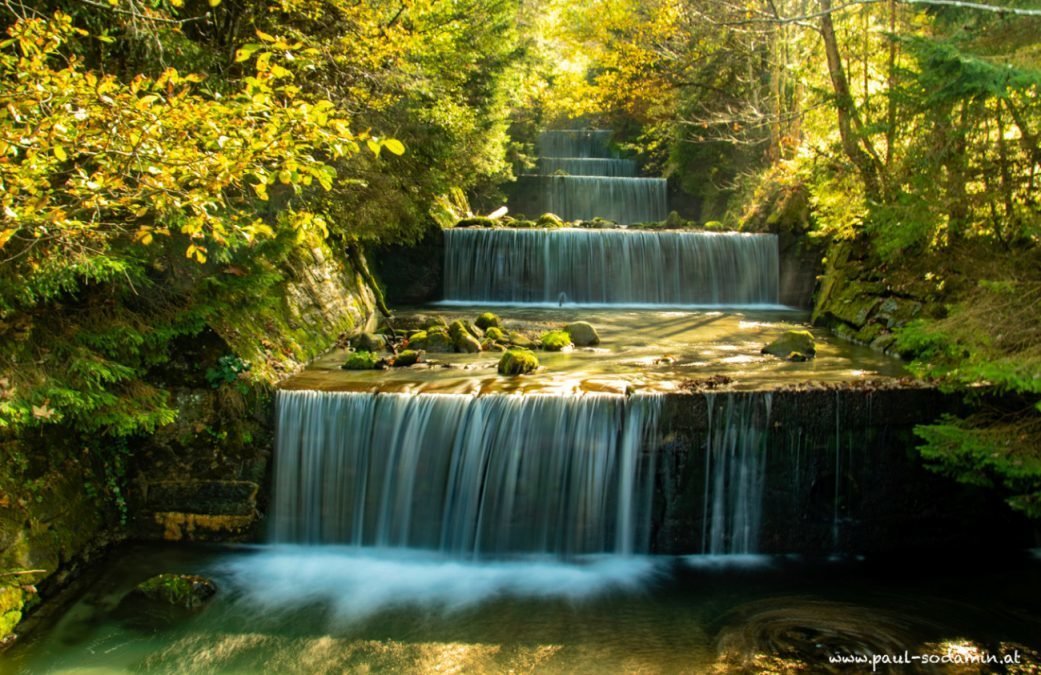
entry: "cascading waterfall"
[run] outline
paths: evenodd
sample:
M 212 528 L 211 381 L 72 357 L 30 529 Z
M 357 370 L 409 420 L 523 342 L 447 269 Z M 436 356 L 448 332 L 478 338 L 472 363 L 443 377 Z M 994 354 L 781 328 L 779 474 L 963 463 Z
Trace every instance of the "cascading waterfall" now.
M 524 189 L 511 204 L 512 211 L 536 214 L 551 212 L 568 221 L 602 218 L 625 224 L 665 220 L 667 213 L 667 187 L 665 179 L 636 177 L 636 164 L 632 161 L 612 157 L 610 146 L 611 131 L 603 130 L 558 130 L 543 132 L 538 141 L 539 158 L 537 175 L 522 176 Z
M 778 302 L 779 255 L 776 235 L 760 234 L 689 232 L 652 232 L 570 229 L 558 230 L 472 229 L 445 230 L 444 299 L 459 302 L 557 303 L 563 293 L 569 302 L 584 304 L 731 305 L 774 304 Z
M 712 555 L 756 553 L 762 515 L 769 423 L 772 400 L 771 394 L 746 394 L 730 393 L 717 402 L 717 396 L 707 393 L 708 429 L 705 456 L 705 474 L 702 543 L 702 552 Z
M 278 393 L 278 435 L 272 533 L 276 542 L 325 543 L 434 549 L 461 555 L 481 555 L 534 552 L 562 555 L 607 552 L 625 554 L 649 550 L 655 443 L 661 396 L 589 394 L 579 397 L 376 394 L 284 391 Z

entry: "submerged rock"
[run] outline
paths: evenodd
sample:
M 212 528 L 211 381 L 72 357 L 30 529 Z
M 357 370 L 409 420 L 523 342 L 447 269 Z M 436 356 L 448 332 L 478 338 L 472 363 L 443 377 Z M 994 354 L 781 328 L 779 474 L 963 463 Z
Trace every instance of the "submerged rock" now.
M 215 584 L 209 579 L 197 575 L 175 574 L 161 574 L 144 581 L 136 587 L 134 592 L 150 600 L 191 609 L 201 606 L 215 594 L 217 589 Z
M 349 343 L 352 348 L 359 352 L 379 352 L 384 351 L 387 347 L 387 341 L 385 335 L 364 332 L 350 339 Z
M 815 357 L 815 341 L 813 335 L 807 330 L 791 330 L 785 332 L 781 336 L 762 348 L 761 353 L 772 355 L 790 360 L 804 360 Z M 804 357 L 801 359 L 790 358 L 794 353 Z
M 555 330 L 544 333 L 539 340 L 542 348 L 548 351 L 560 351 L 572 345 L 572 341 L 570 335 L 566 332 L 562 330 Z
M 502 375 L 519 375 L 531 372 L 535 370 L 539 367 L 539 362 L 537 356 L 529 350 L 523 349 L 508 349 L 502 356 L 498 364 L 498 372 Z
M 491 312 L 485 312 L 478 316 L 474 323 L 479 329 L 486 330 L 490 327 L 502 328 L 502 324 L 501 319 L 495 314 Z
M 577 346 L 592 346 L 600 343 L 600 338 L 595 328 L 587 322 L 579 321 L 567 325 L 563 330 L 570 335 L 571 341 Z
M 359 350 L 350 354 L 341 368 L 345 370 L 368 370 L 380 368 L 382 362 L 379 356 L 371 351 Z

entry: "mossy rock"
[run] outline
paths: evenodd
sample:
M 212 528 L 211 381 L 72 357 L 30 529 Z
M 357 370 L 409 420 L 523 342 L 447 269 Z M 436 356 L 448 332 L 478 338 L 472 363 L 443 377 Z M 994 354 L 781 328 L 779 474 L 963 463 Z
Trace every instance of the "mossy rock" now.
M 564 331 L 569 334 L 572 343 L 578 346 L 590 346 L 600 344 L 600 337 L 595 328 L 590 323 L 583 321 L 574 322 L 565 326 Z
M 419 352 L 412 350 L 404 350 L 396 355 L 392 363 L 392 367 L 408 367 L 414 365 L 419 362 L 421 356 Z
M 467 321 L 457 319 L 451 323 L 448 329 L 448 334 L 455 340 L 460 339 L 460 336 L 469 335 L 479 339 L 484 337 L 484 331 Z
M 804 354 L 800 352 L 791 352 L 784 358 L 788 361 L 793 362 L 803 362 L 807 361 L 811 357 L 808 357 Z
M 498 364 L 498 374 L 511 376 L 524 374 L 532 372 L 539 367 L 539 361 L 536 355 L 529 350 L 523 349 L 508 349 L 503 354 Z
M 677 211 L 670 211 L 664 222 L 665 227 L 668 229 L 684 229 L 687 225 L 687 221 L 681 217 Z
M 439 327 L 447 329 L 449 324 L 443 316 L 437 315 L 431 316 L 424 316 L 423 321 L 421 325 L 424 330 L 428 330 Z
M 797 353 L 807 358 L 813 358 L 815 354 L 815 339 L 809 331 L 803 330 L 789 330 L 761 349 L 761 354 L 768 354 L 787 359 L 792 353 Z
M 535 342 L 526 336 L 516 331 L 511 331 L 507 336 L 507 340 L 510 345 L 526 349 L 530 349 L 536 347 Z
M 385 336 L 378 334 L 364 332 L 352 338 L 349 342 L 350 346 L 355 350 L 361 352 L 381 352 L 387 349 L 387 341 Z
M 499 342 L 503 342 L 507 341 L 507 336 L 503 330 L 496 326 L 490 326 L 485 332 L 484 338 Z
M 490 218 L 481 216 L 475 216 L 462 219 L 456 222 L 455 227 L 460 228 L 481 227 L 490 228 L 496 226 L 496 221 Z
M 477 327 L 485 331 L 490 327 L 502 328 L 502 323 L 500 317 L 491 312 L 484 312 L 477 317 L 474 323 Z
M 427 331 L 426 338 L 418 343 L 410 340 L 409 347 L 413 349 L 424 349 L 429 352 L 436 353 L 451 353 L 455 351 L 455 341 L 448 331 L 439 327 L 435 327 Z
M 482 351 L 495 351 L 500 352 L 505 351 L 506 347 L 501 344 L 500 343 L 486 337 L 480 344 Z
M 545 213 L 539 217 L 536 223 L 537 227 L 542 228 L 562 228 L 566 226 L 566 223 L 557 215 L 550 213 Z
M 380 356 L 370 351 L 359 350 L 350 354 L 341 368 L 345 370 L 369 370 L 378 369 L 382 362 Z
M 150 600 L 191 609 L 201 606 L 215 594 L 217 590 L 216 585 L 210 580 L 204 577 L 196 575 L 174 574 L 160 574 L 140 584 L 135 588 L 135 592 L 139 593 Z
M 725 224 L 719 221 L 712 220 L 710 221 L 706 221 L 703 225 L 704 229 L 711 231 L 724 231 L 728 229 Z
M 513 221 L 510 226 L 517 229 L 533 229 L 538 226 L 536 222 L 531 220 L 525 219 L 519 219 Z
M 477 353 L 482 350 L 481 343 L 472 335 L 466 332 L 461 332 L 455 339 L 455 347 L 458 352 L 463 353 Z
M 553 330 L 542 334 L 539 339 L 539 343 L 544 350 L 551 351 L 560 351 L 572 345 L 572 341 L 570 335 L 566 332 L 562 330 Z

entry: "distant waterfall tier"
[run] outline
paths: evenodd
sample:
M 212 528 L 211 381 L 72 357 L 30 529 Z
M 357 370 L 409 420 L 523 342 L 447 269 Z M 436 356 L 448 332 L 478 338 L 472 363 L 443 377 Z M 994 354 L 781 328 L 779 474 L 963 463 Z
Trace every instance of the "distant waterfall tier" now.
M 553 130 L 543 132 L 538 138 L 537 149 L 540 157 L 580 158 L 611 158 L 610 143 L 612 135 L 611 130 Z
M 273 536 L 277 542 L 326 543 L 435 549 L 466 555 L 541 552 L 562 555 L 599 552 L 629 553 L 649 550 L 657 423 L 662 398 L 653 395 L 621 396 L 600 394 L 577 397 L 372 394 L 282 391 L 277 400 L 278 429 L 273 512 Z
M 662 178 L 613 177 L 595 176 L 535 176 L 525 175 L 518 178 L 515 197 L 511 202 L 511 211 L 533 215 L 550 212 L 568 221 L 589 220 L 597 217 L 625 224 L 663 221 L 667 215 L 667 181 Z
M 779 266 L 777 236 L 756 234 L 563 229 L 559 230 L 473 229 L 445 230 L 445 298 L 449 301 L 466 302 L 614 304 L 623 305 L 772 305 L 778 302 Z
M 633 178 L 637 176 L 637 168 L 635 160 L 621 159 L 589 158 L 571 158 L 543 157 L 538 160 L 538 175 L 550 175 L 559 174 L 572 176 Z

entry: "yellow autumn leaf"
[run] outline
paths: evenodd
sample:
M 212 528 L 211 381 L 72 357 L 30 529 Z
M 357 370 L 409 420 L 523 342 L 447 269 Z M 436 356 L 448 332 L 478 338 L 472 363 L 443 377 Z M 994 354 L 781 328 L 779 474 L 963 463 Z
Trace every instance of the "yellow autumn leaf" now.
M 222 0 L 209 0 L 209 7 L 214 8 L 220 5 L 221 1 Z
M 2 249 L 18 230 L 17 228 L 11 228 L 3 230 L 0 234 L 0 249 Z
M 394 154 L 399 156 L 404 154 L 405 150 L 405 146 L 398 139 L 385 139 L 382 144 L 389 151 Z
M 53 155 L 60 161 L 64 161 L 67 159 L 67 155 L 64 149 L 61 145 L 55 145 L 52 149 Z
M 380 153 L 381 146 L 378 142 L 372 139 L 368 139 L 366 142 L 367 147 L 374 155 L 378 157 Z

